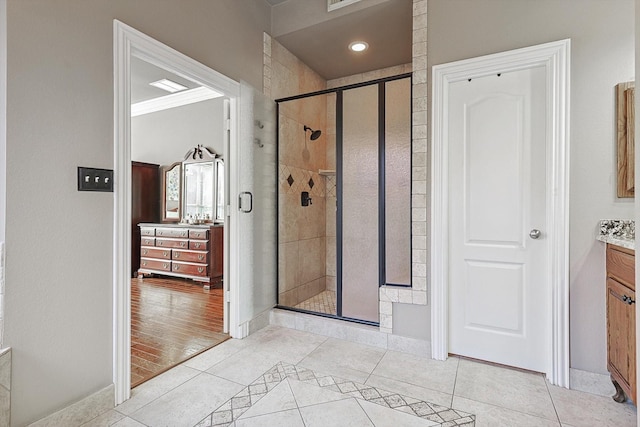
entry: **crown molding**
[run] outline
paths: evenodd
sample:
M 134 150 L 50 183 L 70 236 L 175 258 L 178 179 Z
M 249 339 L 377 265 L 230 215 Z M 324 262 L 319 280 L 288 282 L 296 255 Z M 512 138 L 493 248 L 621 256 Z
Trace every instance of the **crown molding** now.
M 164 110 L 203 101 L 223 96 L 221 93 L 205 87 L 199 87 L 193 89 L 187 90 L 153 99 L 136 103 L 131 105 L 131 117 L 134 117 Z

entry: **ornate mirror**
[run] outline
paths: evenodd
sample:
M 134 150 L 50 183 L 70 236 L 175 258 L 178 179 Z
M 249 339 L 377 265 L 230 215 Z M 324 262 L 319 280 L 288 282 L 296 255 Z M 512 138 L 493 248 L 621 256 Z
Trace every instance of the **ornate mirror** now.
M 224 172 L 222 159 L 205 147 L 199 145 L 188 153 L 182 163 L 183 188 L 182 207 L 182 218 L 183 222 L 195 223 L 224 222 Z
M 181 179 L 181 172 L 182 162 L 176 162 L 169 166 L 163 166 L 161 169 L 161 220 L 164 222 L 178 222 L 182 219 L 181 210 L 181 194 L 182 190 Z

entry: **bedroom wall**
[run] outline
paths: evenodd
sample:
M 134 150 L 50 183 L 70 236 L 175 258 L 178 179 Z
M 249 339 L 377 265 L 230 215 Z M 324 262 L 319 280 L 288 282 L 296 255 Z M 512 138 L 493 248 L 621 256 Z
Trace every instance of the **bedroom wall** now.
M 615 191 L 616 176 L 614 87 L 617 83 L 634 79 L 634 0 L 601 1 L 597 0 L 541 0 L 534 2 L 526 0 L 484 0 L 471 2 L 463 0 L 430 0 L 428 4 L 428 67 L 439 64 L 567 38 L 571 38 L 570 171 L 570 323 L 571 368 L 606 374 L 605 271 L 604 244 L 595 240 L 598 220 L 606 218 L 631 219 L 634 214 L 633 199 L 617 199 Z
M 76 166 L 113 168 L 113 20 L 118 19 L 235 80 L 243 80 L 258 88 L 262 87 L 263 32 L 270 29 L 270 8 L 264 0 L 184 0 L 178 1 L 130 0 L 7 0 L 7 65 L 6 276 L 5 345 L 12 347 L 13 370 L 11 390 L 12 426 L 26 425 L 112 384 L 112 300 L 113 194 L 78 192 L 76 188 Z
M 211 149 L 217 154 L 224 154 L 224 98 L 217 98 L 183 106 L 134 117 L 131 122 L 132 145 L 131 150 L 132 161 L 137 161 L 165 165 L 184 160 L 185 154 L 199 144 Z

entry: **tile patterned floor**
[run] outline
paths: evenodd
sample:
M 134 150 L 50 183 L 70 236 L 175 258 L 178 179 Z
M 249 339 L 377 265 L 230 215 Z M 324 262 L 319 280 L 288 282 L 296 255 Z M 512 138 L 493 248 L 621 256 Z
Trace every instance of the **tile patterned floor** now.
M 331 391 L 335 399 L 353 398 L 376 404 L 387 410 L 394 410 L 430 421 L 429 426 L 453 427 L 459 426 L 464 427 L 474 426 L 474 419 L 473 415 L 385 390 L 328 375 L 318 374 L 308 369 L 281 362 L 272 368 L 254 382 L 226 402 L 196 425 L 196 427 L 227 427 L 239 421 L 245 413 L 273 390 L 283 381 L 287 379 L 295 380 Z M 272 408 L 273 412 L 260 414 L 261 418 L 282 411 L 282 406 Z M 290 401 L 297 401 L 295 393 L 292 392 Z M 320 402 L 314 401 L 315 406 Z M 365 415 L 367 410 L 363 408 Z
M 131 399 L 85 424 L 91 427 L 111 426 L 118 427 L 188 427 L 220 424 L 235 427 L 277 426 L 282 427 L 381 426 L 406 427 L 441 426 L 450 421 L 469 422 L 463 415 L 475 414 L 475 427 L 636 427 L 636 408 L 630 404 L 618 404 L 609 397 L 568 390 L 550 385 L 541 374 L 519 371 L 453 357 L 444 362 L 277 326 L 270 326 L 242 340 L 230 339 L 134 389 Z M 436 414 L 441 419 L 424 417 Z
M 303 301 L 294 307 L 297 308 L 319 313 L 331 314 L 336 315 L 336 292 L 327 290 L 320 293 L 316 295 L 311 298 Z

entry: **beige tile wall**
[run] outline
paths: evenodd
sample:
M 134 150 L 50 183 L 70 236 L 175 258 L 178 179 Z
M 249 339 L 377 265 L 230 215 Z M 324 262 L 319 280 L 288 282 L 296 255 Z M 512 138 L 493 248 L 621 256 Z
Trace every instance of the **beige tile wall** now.
M 412 109 L 412 250 L 412 289 L 385 287 L 380 287 L 380 328 L 382 332 L 392 333 L 393 317 L 393 302 L 423 305 L 428 303 L 427 294 L 428 290 L 427 283 L 428 258 L 427 249 L 427 217 L 428 205 L 427 190 L 428 186 L 427 175 L 427 86 L 428 82 L 427 65 L 427 0 L 413 0 L 413 25 L 412 68 L 413 72 Z
M 326 157 L 326 96 L 280 103 L 279 142 L 279 251 L 279 301 L 282 305 L 293 306 L 325 290 L 326 284 L 326 210 L 325 177 L 318 174 L 319 169 L 327 169 Z M 264 35 L 264 93 L 275 99 L 326 89 L 326 81 L 268 35 Z M 322 131 L 322 136 L 314 141 L 309 140 L 310 133 L 304 131 L 304 125 Z M 312 205 L 301 207 L 301 195 L 302 191 L 308 191 L 312 199 Z

